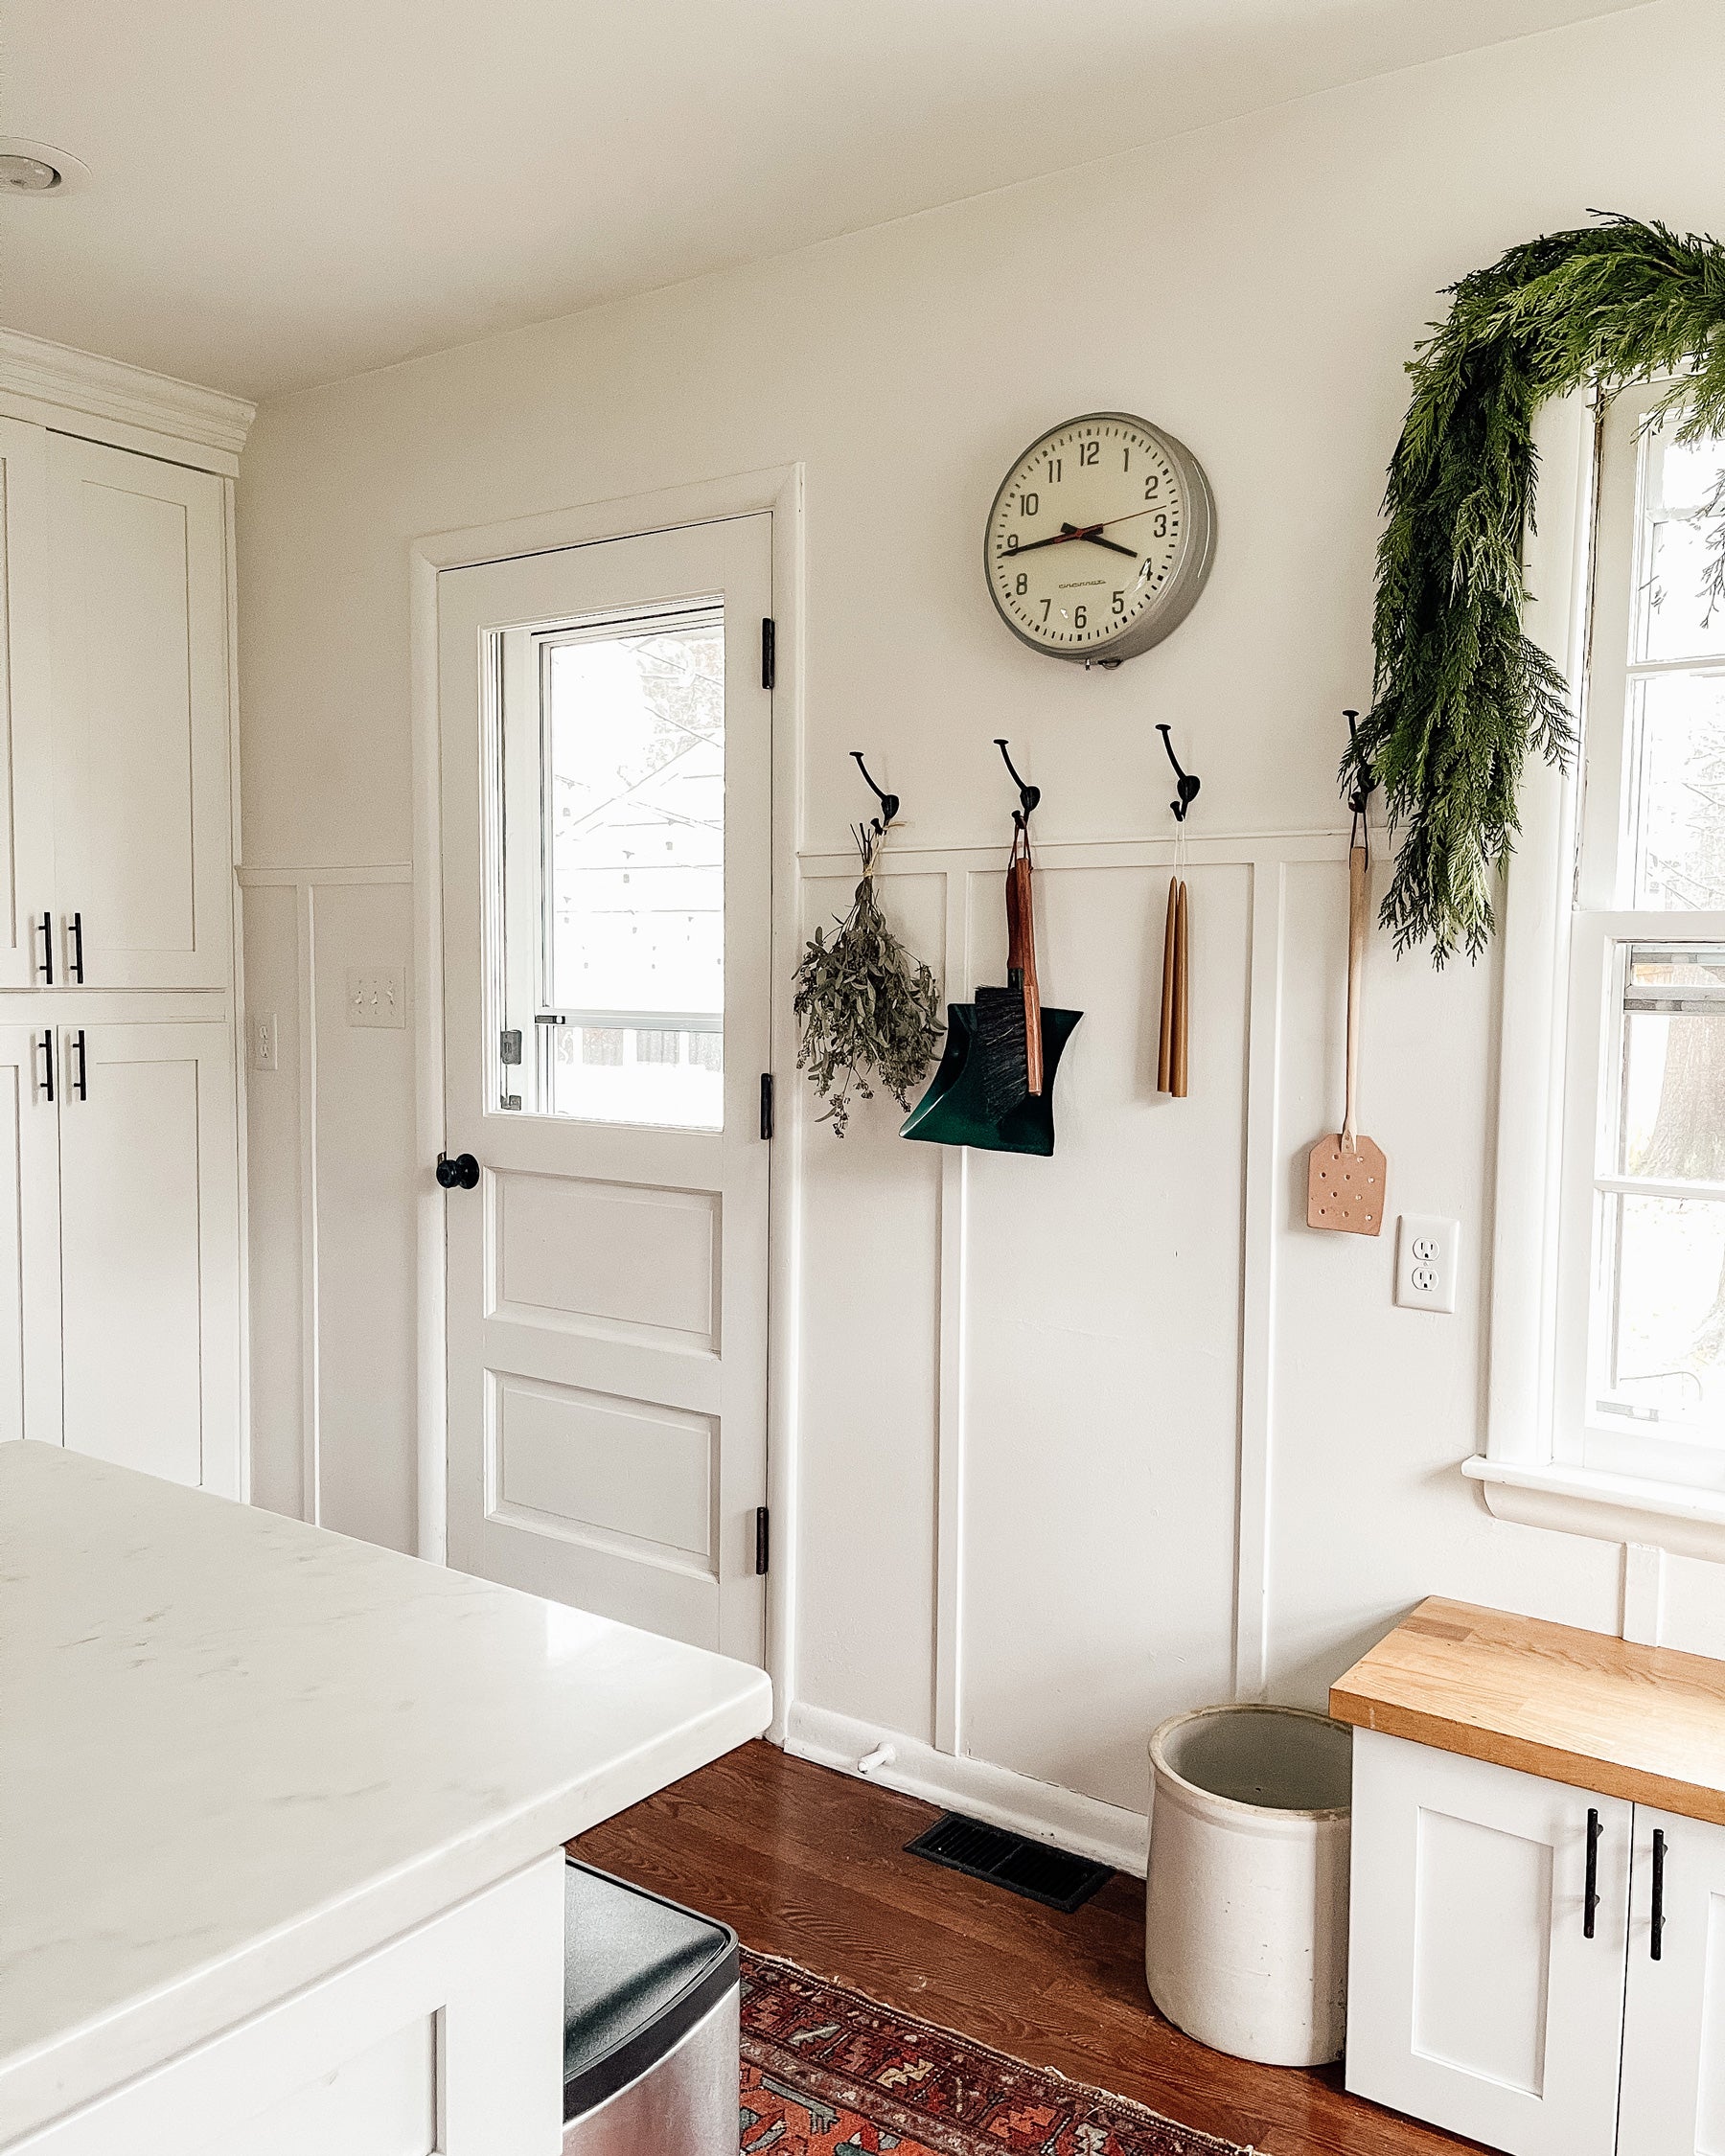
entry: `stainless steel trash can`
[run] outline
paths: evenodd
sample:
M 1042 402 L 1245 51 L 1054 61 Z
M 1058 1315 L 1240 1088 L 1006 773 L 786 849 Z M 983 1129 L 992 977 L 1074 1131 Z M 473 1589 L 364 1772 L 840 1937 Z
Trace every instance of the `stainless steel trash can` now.
M 564 2156 L 735 2156 L 739 2127 L 740 1973 L 737 1936 L 726 1927 L 570 1859 L 565 1871 Z

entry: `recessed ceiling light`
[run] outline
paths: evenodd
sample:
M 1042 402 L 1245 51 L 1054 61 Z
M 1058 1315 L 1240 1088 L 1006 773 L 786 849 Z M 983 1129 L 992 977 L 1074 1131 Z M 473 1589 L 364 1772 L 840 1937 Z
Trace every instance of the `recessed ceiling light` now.
M 41 197 L 66 193 L 88 178 L 88 168 L 78 158 L 50 145 L 19 138 L 0 136 L 0 191 L 10 195 Z

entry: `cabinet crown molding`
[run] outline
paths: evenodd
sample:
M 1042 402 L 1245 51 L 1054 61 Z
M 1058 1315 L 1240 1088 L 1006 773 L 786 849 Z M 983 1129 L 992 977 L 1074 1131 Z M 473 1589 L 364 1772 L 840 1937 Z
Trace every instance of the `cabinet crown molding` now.
M 254 404 L 233 396 L 10 330 L 0 329 L 0 399 L 24 398 L 36 407 L 49 406 L 75 417 L 144 430 L 225 458 L 238 458 L 255 415 Z M 70 430 L 90 432 L 88 425 Z

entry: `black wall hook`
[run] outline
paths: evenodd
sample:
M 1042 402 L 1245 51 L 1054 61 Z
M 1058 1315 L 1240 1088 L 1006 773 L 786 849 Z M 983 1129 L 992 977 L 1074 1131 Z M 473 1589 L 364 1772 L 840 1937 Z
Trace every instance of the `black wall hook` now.
M 1349 731 L 1349 761 L 1354 776 L 1354 785 L 1346 799 L 1354 817 L 1365 816 L 1368 803 L 1376 784 L 1368 762 L 1360 746 L 1356 722 L 1359 715 L 1356 709 L 1346 709 L 1344 713 Z
M 1188 810 L 1200 790 L 1201 782 L 1197 775 L 1184 771 L 1172 747 L 1170 724 L 1159 723 L 1156 729 L 1161 735 L 1170 763 L 1176 775 L 1177 787 L 1177 799 L 1170 803 L 1171 812 L 1178 822 L 1184 823 Z
M 871 820 L 877 836 L 882 836 L 897 815 L 900 808 L 900 799 L 896 794 L 884 791 L 868 774 L 862 751 L 851 751 L 851 756 L 857 763 L 864 780 L 880 803 L 881 814 Z
M 1013 765 L 1008 750 L 1008 742 L 1006 737 L 995 737 L 995 744 L 1000 751 L 1007 769 L 1019 791 L 1021 807 L 1019 812 L 1025 824 L 1041 801 L 1041 788 L 1025 783 Z

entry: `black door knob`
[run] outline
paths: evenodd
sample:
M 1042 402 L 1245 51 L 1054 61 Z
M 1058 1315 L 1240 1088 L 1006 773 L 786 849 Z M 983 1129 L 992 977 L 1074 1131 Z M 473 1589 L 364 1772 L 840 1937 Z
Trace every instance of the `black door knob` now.
M 446 1189 L 461 1188 L 470 1190 L 476 1187 L 480 1179 L 479 1163 L 472 1153 L 463 1153 L 453 1158 L 440 1156 L 435 1170 L 437 1182 Z

